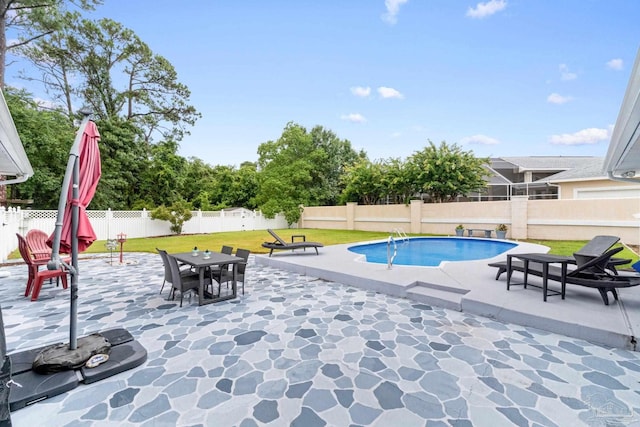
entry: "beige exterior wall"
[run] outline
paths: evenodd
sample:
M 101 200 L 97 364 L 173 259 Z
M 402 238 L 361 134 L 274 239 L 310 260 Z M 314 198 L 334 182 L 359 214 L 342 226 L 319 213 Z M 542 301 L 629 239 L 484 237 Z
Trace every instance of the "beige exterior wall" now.
M 347 206 L 332 206 L 330 207 L 304 207 L 304 208 L 300 222 L 300 227 L 305 228 L 334 229 L 351 229 L 346 227 L 348 222 L 347 213 L 348 211 Z
M 640 213 L 640 199 L 615 199 L 599 200 L 589 199 L 581 200 L 577 199 L 567 200 L 534 200 L 528 201 L 528 236 L 533 239 L 570 240 L 588 239 L 598 234 L 609 234 L 619 236 L 625 242 L 629 244 L 637 244 L 640 239 L 640 219 L 634 216 Z
M 511 205 L 509 201 L 495 201 L 493 202 L 469 202 L 429 204 L 423 204 L 421 221 L 422 225 L 420 232 L 430 234 L 455 234 L 455 228 L 458 224 L 462 224 L 465 228 L 488 229 L 494 229 L 498 224 L 503 223 L 510 225 L 511 221 L 511 215 L 510 213 Z
M 575 199 L 596 198 L 600 199 L 605 198 L 617 198 L 640 197 L 640 185 L 625 182 L 615 181 L 603 178 L 598 180 L 577 181 L 562 183 L 558 184 L 559 188 L 559 199 Z
M 515 239 L 582 240 L 590 240 L 594 235 L 605 234 L 620 236 L 623 242 L 632 245 L 640 245 L 640 199 L 632 198 L 599 200 L 595 199 L 531 200 L 517 197 L 510 201 L 469 202 L 433 204 L 390 205 L 360 206 L 308 207 L 304 209 L 301 226 L 307 228 L 349 229 L 371 231 L 390 231 L 401 229 L 408 233 L 454 235 L 456 225 L 463 224 L 466 228 L 493 229 L 502 222 L 510 228 L 506 237 Z M 353 221 L 346 221 L 352 215 Z
M 357 230 L 372 231 L 392 231 L 396 229 L 401 229 L 406 232 L 410 231 L 411 221 L 411 208 L 407 205 L 402 204 L 400 205 L 386 205 L 364 206 L 357 206 L 355 212 L 355 225 Z

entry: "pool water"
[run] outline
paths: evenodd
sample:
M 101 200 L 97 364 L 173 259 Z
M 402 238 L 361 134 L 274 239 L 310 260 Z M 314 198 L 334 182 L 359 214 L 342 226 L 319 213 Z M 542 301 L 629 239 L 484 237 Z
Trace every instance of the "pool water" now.
M 405 240 L 396 240 L 397 254 L 394 260 L 394 265 L 427 266 L 438 266 L 443 261 L 465 261 L 491 258 L 517 246 L 515 243 L 485 239 L 435 237 L 433 238 L 412 238 Z M 360 254 L 365 255 L 367 262 L 387 264 L 387 241 L 377 243 L 357 245 L 349 247 L 349 251 Z M 391 243 L 391 254 L 393 254 L 393 243 Z

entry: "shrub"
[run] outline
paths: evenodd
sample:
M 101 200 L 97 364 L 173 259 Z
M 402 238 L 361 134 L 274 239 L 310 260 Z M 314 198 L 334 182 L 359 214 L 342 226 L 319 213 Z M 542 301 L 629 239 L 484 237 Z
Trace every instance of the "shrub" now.
M 176 234 L 181 234 L 184 223 L 192 218 L 191 207 L 186 201 L 176 201 L 168 208 L 163 205 L 151 211 L 151 217 L 154 221 L 155 219 L 169 221 L 171 224 L 170 231 Z

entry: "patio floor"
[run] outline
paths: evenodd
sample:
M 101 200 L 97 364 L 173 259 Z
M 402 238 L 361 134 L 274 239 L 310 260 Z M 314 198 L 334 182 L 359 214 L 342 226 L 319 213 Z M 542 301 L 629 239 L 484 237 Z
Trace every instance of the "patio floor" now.
M 132 264 L 111 266 L 105 259 L 81 259 L 78 326 L 79 336 L 115 327 L 125 327 L 148 352 L 148 360 L 142 366 L 21 409 L 11 414 L 14 426 L 56 425 L 61 426 L 118 425 L 169 426 L 404 426 L 500 426 L 637 425 L 640 421 L 640 400 L 637 391 L 640 380 L 640 353 L 620 348 L 612 348 L 526 326 L 504 323 L 493 319 L 362 288 L 363 283 L 338 282 L 262 264 L 297 260 L 290 268 L 310 269 L 307 263 L 321 264 L 330 258 L 325 250 L 318 256 L 252 256 L 247 271 L 246 294 L 234 300 L 200 307 L 194 297 L 180 308 L 175 301 L 166 301 L 167 289 L 159 296 L 163 270 L 158 254 L 124 254 Z M 1 267 L 10 277 L 0 278 L 0 293 L 9 353 L 69 339 L 69 294 L 57 287 L 46 284 L 37 303 L 23 297 L 26 269 L 24 265 Z M 540 290 L 505 291 L 504 281 L 492 282 L 491 293 L 531 295 L 543 306 Z M 558 300 L 546 304 L 558 311 Z

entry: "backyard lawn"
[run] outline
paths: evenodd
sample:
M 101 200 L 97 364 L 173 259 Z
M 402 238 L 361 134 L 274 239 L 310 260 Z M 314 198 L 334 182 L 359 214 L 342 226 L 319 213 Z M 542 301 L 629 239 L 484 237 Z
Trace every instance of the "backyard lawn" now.
M 274 238 L 265 230 L 226 232 L 203 234 L 187 234 L 158 237 L 136 238 L 128 239 L 124 244 L 123 251 L 128 252 L 156 252 L 156 248 L 164 249 L 170 253 L 191 251 L 196 245 L 201 250 L 219 251 L 222 245 L 229 245 L 235 249 L 240 248 L 248 249 L 255 254 L 264 254 L 270 251 L 260 246 L 264 242 L 272 242 Z M 386 239 L 390 236 L 388 232 L 351 231 L 345 230 L 314 229 L 279 229 L 274 231 L 283 239 L 289 242 L 292 235 L 305 235 L 307 242 L 321 242 L 326 246 L 330 245 L 357 242 Z M 564 255 L 571 255 L 584 245 L 587 241 L 561 241 L 539 240 L 527 240 L 527 242 L 539 244 L 549 247 L 551 254 Z M 94 242 L 84 253 L 108 253 L 105 239 Z M 626 246 L 623 251 L 615 256 L 630 259 L 634 262 L 638 259 L 638 255 Z M 16 249 L 8 258 L 17 259 L 21 257 Z M 410 234 L 410 237 L 421 236 Z M 119 248 L 113 253 L 119 252 Z
M 224 232 L 207 234 L 166 236 L 162 237 L 128 239 L 124 245 L 124 252 L 155 252 L 157 247 L 171 252 L 183 252 L 190 251 L 195 245 L 201 250 L 219 251 L 222 245 L 229 245 L 235 248 L 242 248 L 249 249 L 253 254 L 268 253 L 268 249 L 261 247 L 262 242 L 272 242 L 274 238 L 265 230 L 258 230 L 254 231 Z M 286 241 L 291 241 L 291 235 L 305 235 L 307 241 L 320 242 L 326 246 L 330 245 L 384 239 L 388 238 L 389 232 L 348 231 L 344 230 L 310 229 L 280 229 L 274 231 Z M 587 241 L 568 241 L 528 240 L 528 242 L 548 246 L 551 254 L 564 255 L 571 255 L 584 245 Z M 96 241 L 85 253 L 95 253 L 108 252 L 105 245 L 106 241 Z M 626 248 L 616 256 L 630 259 L 635 262 L 639 257 L 630 248 Z M 16 251 L 12 256 L 19 256 Z

